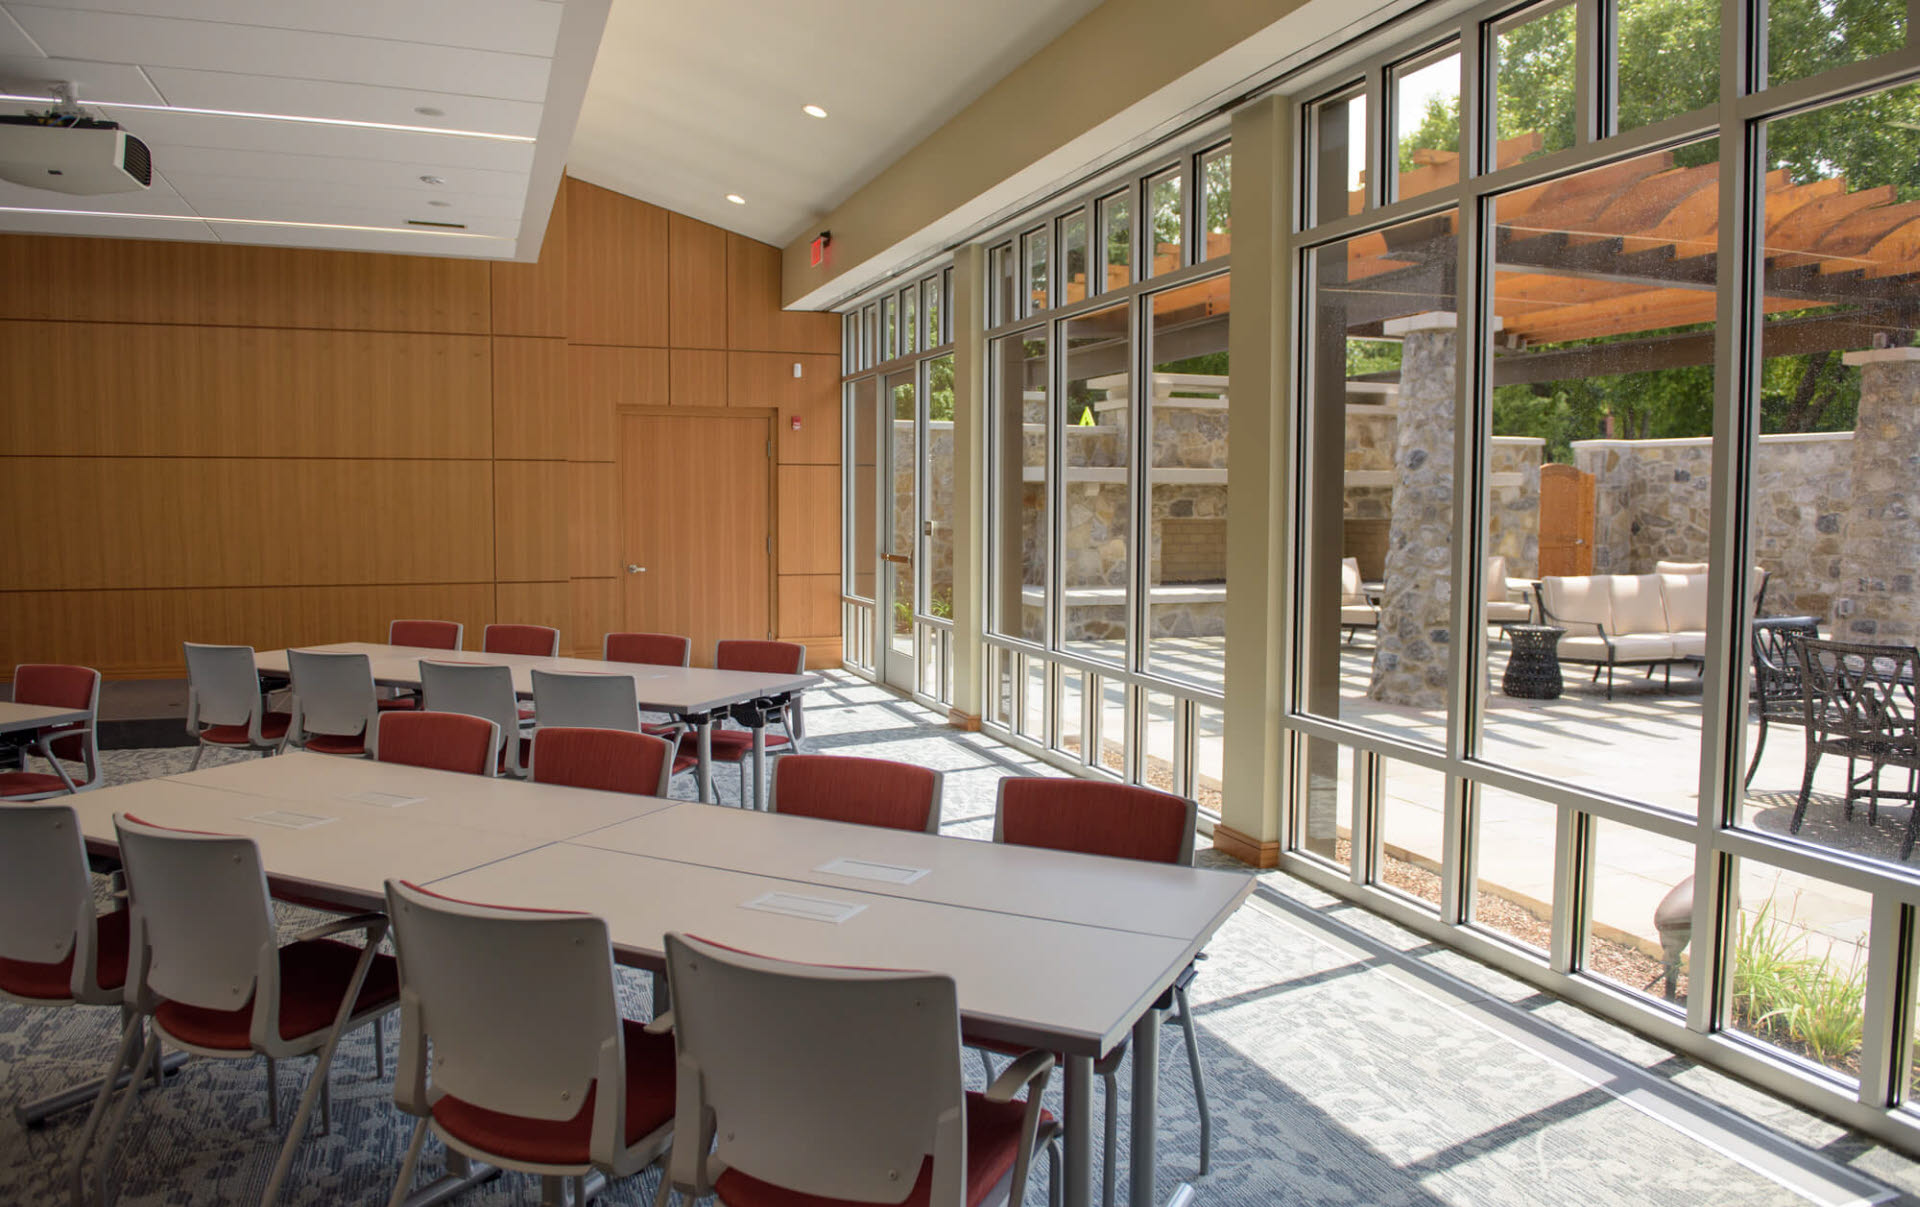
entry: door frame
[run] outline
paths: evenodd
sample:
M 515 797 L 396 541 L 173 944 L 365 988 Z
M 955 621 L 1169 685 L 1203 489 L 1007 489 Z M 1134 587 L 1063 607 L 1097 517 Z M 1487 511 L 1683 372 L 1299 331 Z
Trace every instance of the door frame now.
M 876 582 L 875 674 L 883 683 L 912 694 L 919 687 L 916 630 L 921 601 L 922 562 L 919 518 L 923 489 L 920 453 L 924 436 L 924 405 L 923 374 L 917 362 L 913 366 L 877 376 L 881 423 L 877 425 L 878 450 L 876 551 L 880 564 Z M 893 391 L 902 379 L 914 391 L 913 433 L 907 453 L 913 493 L 911 513 L 908 520 L 908 628 L 904 651 L 896 645 L 897 582 L 895 550 L 901 547 L 895 486 L 900 477 L 896 457 L 896 405 Z

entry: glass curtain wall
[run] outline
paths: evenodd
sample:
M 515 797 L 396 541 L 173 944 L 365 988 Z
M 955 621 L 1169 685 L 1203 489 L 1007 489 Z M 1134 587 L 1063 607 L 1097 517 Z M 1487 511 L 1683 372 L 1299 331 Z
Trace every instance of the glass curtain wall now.
M 1065 208 L 1023 219 L 987 247 L 988 276 L 1000 283 L 1020 264 L 1025 288 L 992 290 L 988 303 L 988 495 L 987 728 L 1062 766 L 1194 795 L 1209 812 L 1219 808 L 1225 647 L 1225 549 L 1231 151 L 1217 136 L 1205 144 L 1145 161 L 1120 180 L 1107 180 Z
M 1903 3 L 1754 5 L 1693 0 L 1579 1 L 1476 8 L 1449 24 L 1385 31 L 1363 67 L 1296 85 L 1303 216 L 1288 254 L 1303 361 L 1295 416 L 1294 673 L 1284 727 L 1293 770 L 1283 863 L 1308 878 L 1868 1129 L 1920 1140 L 1913 1061 L 1916 876 L 1915 640 L 1920 640 L 1920 343 L 1920 246 L 1910 226 L 1920 195 L 1920 58 Z M 1721 78 L 1720 62 L 1753 63 L 1755 79 Z
M 892 282 L 871 301 L 851 307 L 844 315 L 844 509 L 846 564 L 843 577 L 844 662 L 854 670 L 897 685 L 933 703 L 948 705 L 952 695 L 954 370 L 950 267 Z

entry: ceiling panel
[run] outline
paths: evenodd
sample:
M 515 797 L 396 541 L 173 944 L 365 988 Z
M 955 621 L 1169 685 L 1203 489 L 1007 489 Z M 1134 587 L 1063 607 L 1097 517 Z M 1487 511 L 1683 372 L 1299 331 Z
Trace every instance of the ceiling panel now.
M 421 183 L 411 165 L 401 162 L 317 157 L 246 151 L 227 148 L 169 147 L 167 154 L 167 176 L 181 182 L 198 176 L 254 178 L 279 184 L 298 194 L 320 187 L 401 189 L 417 188 L 453 199 L 469 197 L 519 201 L 527 191 L 527 173 L 444 167 L 434 169 L 447 183 L 436 188 Z
M 0 55 L 23 55 L 36 56 L 42 53 L 25 32 L 4 10 L 0 8 Z
M 0 212 L 0 221 L 8 232 L 183 241 L 217 241 L 213 228 L 204 223 L 143 220 L 110 216 L 69 216 L 54 212 L 19 213 L 15 212 Z
M 155 67 L 146 73 L 169 105 L 257 113 L 285 113 L 328 118 L 534 137 L 538 133 L 542 112 L 540 104 L 496 98 L 224 72 Z M 109 99 L 140 99 L 89 87 L 81 95 Z M 420 108 L 435 109 L 438 113 L 422 114 Z
M 307 228 L 280 228 L 222 224 L 213 228 L 218 241 L 243 244 L 383 252 L 396 254 L 450 256 L 464 258 L 511 258 L 515 249 L 515 241 L 465 238 L 406 232 L 360 232 Z
M 561 5 L 530 0 L 464 0 L 454 12 L 442 6 L 385 0 L 276 0 L 86 0 L 86 8 L 96 10 L 387 39 L 515 53 L 551 54 L 560 25 Z
M 168 162 L 161 149 L 209 145 L 230 150 L 331 158 L 396 162 L 412 166 L 416 174 L 457 167 L 524 173 L 532 164 L 533 144 L 471 138 L 199 115 L 98 107 L 153 147 L 155 167 L 164 170 Z
M 548 64 L 543 52 L 516 54 L 413 42 L 150 16 L 9 4 L 8 9 L 46 55 L 209 70 L 230 70 L 243 64 L 260 74 L 423 89 L 451 93 L 470 91 L 536 103 L 545 99 Z
M 393 228 L 404 231 L 412 219 L 465 224 L 468 233 L 492 235 L 511 240 L 518 234 L 519 210 L 515 208 L 505 215 L 484 216 L 466 212 L 430 208 L 420 201 L 399 193 L 374 193 L 346 199 L 276 199 L 271 208 L 280 221 Z M 181 191 L 190 197 L 195 211 L 209 217 L 232 217 L 261 212 L 260 197 L 243 188 L 228 192 L 215 184 L 186 182 Z
M 0 56 L 0 91 L 13 94 L 51 97 L 51 85 L 61 82 L 73 82 L 77 87 L 77 94 L 82 100 L 107 99 L 143 104 L 161 104 L 164 98 L 156 91 L 137 65 L 56 59 L 23 55 Z
M 526 183 L 524 176 L 505 195 L 489 196 L 409 184 L 411 177 L 378 187 L 363 178 L 351 180 L 299 180 L 265 177 L 188 173 L 175 167 L 168 179 L 181 195 L 192 198 L 203 213 L 214 213 L 206 204 L 211 198 L 248 199 L 249 213 L 272 212 L 279 215 L 282 206 L 308 202 L 343 206 L 374 198 L 389 209 L 404 209 L 410 217 L 463 219 L 469 216 L 517 220 Z

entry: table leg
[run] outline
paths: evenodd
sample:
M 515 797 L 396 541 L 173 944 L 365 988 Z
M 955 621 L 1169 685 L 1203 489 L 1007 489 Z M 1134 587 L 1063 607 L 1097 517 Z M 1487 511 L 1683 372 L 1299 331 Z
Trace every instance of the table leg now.
M 1129 1207 L 1155 1207 L 1155 1186 L 1157 1171 L 1157 1127 L 1161 1009 L 1157 1003 L 1145 1012 L 1133 1027 L 1131 1059 L 1132 1072 Z M 1182 1185 L 1171 1202 L 1180 1203 L 1191 1197 L 1191 1189 Z
M 702 716 L 698 724 L 697 750 L 698 754 L 697 772 L 698 798 L 702 803 L 714 803 L 712 776 L 711 745 L 712 716 Z
M 764 810 L 767 806 L 767 769 L 765 739 L 766 727 L 763 715 L 752 728 L 752 760 L 753 800 L 750 807 L 756 810 Z
M 450 1148 L 446 1155 L 446 1172 L 439 1178 L 413 1191 L 404 1201 L 404 1207 L 429 1207 L 450 1201 L 466 1191 L 499 1176 L 501 1170 L 495 1166 L 474 1160 Z
M 1064 1207 L 1092 1207 L 1092 1152 L 1093 1146 L 1092 1057 L 1070 1055 L 1066 1059 L 1064 1094 L 1065 1131 L 1064 1138 Z

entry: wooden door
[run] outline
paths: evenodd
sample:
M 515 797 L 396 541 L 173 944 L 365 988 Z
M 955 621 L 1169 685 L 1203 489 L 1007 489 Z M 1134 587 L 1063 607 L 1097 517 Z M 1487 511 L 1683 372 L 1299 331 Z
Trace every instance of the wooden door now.
M 1540 478 L 1539 575 L 1590 575 L 1593 571 L 1593 538 L 1595 523 L 1595 477 L 1564 464 L 1550 463 L 1542 467 Z
M 683 634 L 692 638 L 694 665 L 711 665 L 716 640 L 731 638 L 761 639 L 770 636 L 770 421 L 765 417 L 623 416 L 620 421 L 621 532 L 628 571 L 623 577 L 623 622 L 626 630 Z

